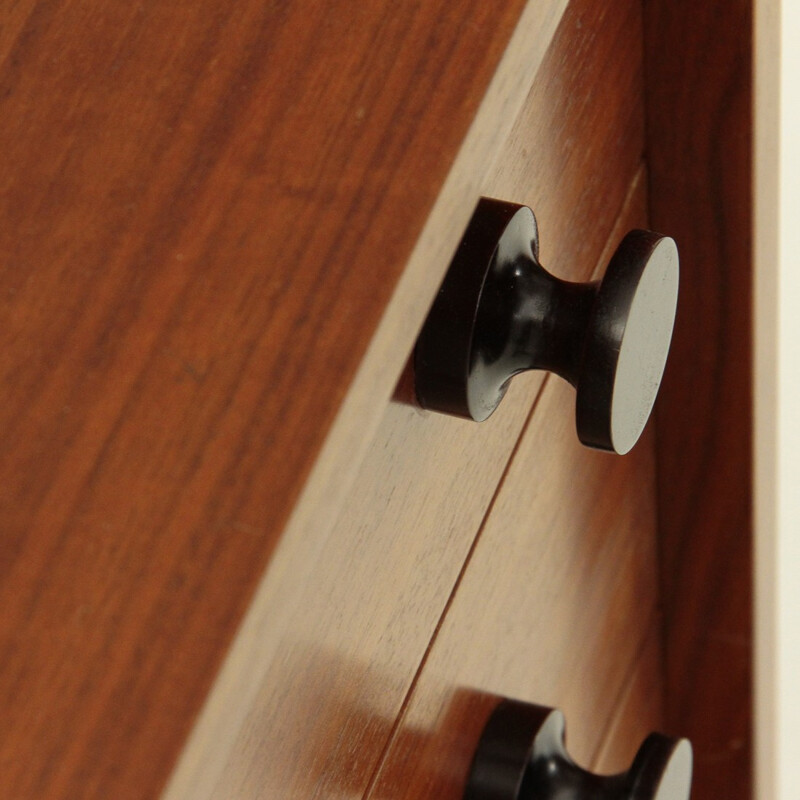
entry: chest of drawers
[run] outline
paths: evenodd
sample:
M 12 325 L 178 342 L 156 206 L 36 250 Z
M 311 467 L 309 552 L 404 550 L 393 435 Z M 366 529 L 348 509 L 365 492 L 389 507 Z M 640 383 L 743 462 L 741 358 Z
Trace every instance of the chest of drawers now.
M 3 300 L 5 311 L 2 504 L 2 773 L 9 798 L 459 797 L 475 743 L 496 694 L 556 705 L 568 713 L 570 748 L 583 764 L 623 768 L 646 731 L 664 725 L 696 738 L 699 791 L 747 791 L 748 449 L 748 409 L 747 298 L 725 288 L 746 278 L 748 146 L 747 11 L 701 6 L 691 26 L 672 4 L 549 0 L 530 4 L 247 3 L 224 9 L 214 4 L 17 4 L 3 32 Z M 420 411 L 411 401 L 409 359 L 418 330 L 476 202 L 483 194 L 529 204 L 539 219 L 543 262 L 560 277 L 584 281 L 601 268 L 625 230 L 649 223 L 676 237 L 683 253 L 682 309 L 658 420 L 632 454 L 622 459 L 580 448 L 573 431 L 573 396 L 555 377 L 518 377 L 499 411 L 481 426 Z

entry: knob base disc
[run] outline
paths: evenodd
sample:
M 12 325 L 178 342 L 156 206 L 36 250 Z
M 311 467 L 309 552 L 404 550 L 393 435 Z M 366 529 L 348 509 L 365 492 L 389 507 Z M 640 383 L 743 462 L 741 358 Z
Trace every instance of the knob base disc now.
M 415 389 L 418 401 L 423 408 L 478 421 L 488 418 L 503 398 L 510 375 L 507 371 L 488 369 L 476 346 L 475 333 L 481 301 L 488 278 L 503 265 L 517 259 L 538 260 L 538 229 L 532 211 L 525 206 L 482 197 L 455 254 L 418 339 L 414 355 Z

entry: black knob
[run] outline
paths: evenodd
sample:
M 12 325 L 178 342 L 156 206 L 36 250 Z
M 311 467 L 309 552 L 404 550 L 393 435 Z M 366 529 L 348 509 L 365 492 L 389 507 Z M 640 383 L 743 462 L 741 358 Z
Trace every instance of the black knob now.
M 629 770 L 618 775 L 600 776 L 579 768 L 567 754 L 564 744 L 564 718 L 560 711 L 526 703 L 504 700 L 493 712 L 484 730 L 473 761 L 463 800 L 689 800 L 692 770 L 692 748 L 688 740 L 671 738 L 655 733 L 650 735 L 640 747 Z
M 576 420 L 579 439 L 588 446 L 626 454 L 637 441 L 647 421 L 659 387 L 671 339 L 678 292 L 678 253 L 674 240 L 651 231 L 633 230 L 623 238 L 600 283 L 571 283 L 554 278 L 538 263 L 538 225 L 530 208 L 484 197 L 479 203 L 420 334 L 415 351 L 415 392 L 422 407 L 483 422 L 498 406 L 513 375 L 528 369 L 552 370 L 577 388 Z

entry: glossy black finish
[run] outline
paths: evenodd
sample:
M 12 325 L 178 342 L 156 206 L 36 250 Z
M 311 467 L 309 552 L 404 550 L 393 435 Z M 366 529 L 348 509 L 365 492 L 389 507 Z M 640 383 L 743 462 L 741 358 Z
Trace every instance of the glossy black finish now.
M 641 746 L 629 771 L 617 775 L 599 776 L 578 767 L 567 754 L 564 744 L 564 718 L 560 711 L 526 703 L 504 700 L 494 711 L 485 728 L 473 761 L 463 800 L 688 800 L 691 786 L 692 750 L 687 739 L 672 739 L 660 734 L 651 734 Z
M 482 422 L 496 409 L 512 376 L 529 368 L 554 371 L 577 388 L 576 421 L 580 440 L 592 447 L 626 453 L 639 437 L 652 407 L 666 360 L 677 300 L 678 260 L 673 240 L 649 231 L 632 231 L 624 238 L 611 261 L 602 282 L 581 284 L 562 281 L 549 274 L 538 262 L 538 228 L 532 211 L 526 207 L 483 197 L 478 206 L 428 316 L 415 350 L 415 389 L 418 401 L 426 408 Z

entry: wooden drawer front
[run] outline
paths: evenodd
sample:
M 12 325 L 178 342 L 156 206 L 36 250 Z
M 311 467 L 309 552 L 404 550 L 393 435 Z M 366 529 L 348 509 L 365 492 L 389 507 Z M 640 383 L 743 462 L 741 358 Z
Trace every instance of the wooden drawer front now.
M 629 461 L 591 454 L 578 446 L 573 423 L 574 393 L 554 380 L 542 396 L 543 374 L 517 378 L 497 413 L 482 426 L 421 411 L 397 401 L 389 405 L 331 535 L 310 561 L 296 595 L 302 598 L 285 629 L 271 633 L 278 645 L 262 663 L 246 667 L 261 670 L 256 694 L 245 701 L 222 679 L 214 694 L 243 704 L 241 720 L 229 738 L 212 739 L 216 719 L 208 709 L 200 727 L 210 733 L 191 742 L 168 795 L 223 798 L 360 796 L 367 791 L 420 667 L 525 425 L 530 429 L 510 469 L 518 488 L 503 493 L 505 512 L 515 516 L 505 544 L 500 522 L 492 524 L 497 547 L 548 548 L 562 531 L 561 553 L 574 548 L 592 558 L 580 537 L 588 534 L 601 554 L 593 594 L 596 614 L 584 622 L 597 636 L 587 663 L 597 664 L 609 623 L 627 631 L 626 649 L 612 648 L 604 665 L 605 706 L 592 707 L 598 695 L 587 683 L 579 700 L 570 699 L 566 679 L 580 683 L 583 666 L 577 657 L 565 673 L 556 658 L 545 665 L 556 683 L 539 682 L 540 700 L 565 696 L 568 710 L 587 710 L 604 730 L 613 704 L 643 645 L 644 624 L 652 624 L 652 528 L 652 478 L 649 442 Z M 606 10 L 586 1 L 570 5 L 484 192 L 533 204 L 542 225 L 542 255 L 547 266 L 563 277 L 584 281 L 604 263 L 610 244 L 643 216 L 641 161 L 643 129 L 639 3 L 627 2 Z M 543 593 L 527 595 L 526 603 L 550 603 L 557 637 L 549 646 L 571 660 L 569 628 L 578 608 L 558 610 L 558 585 L 551 582 Z M 553 530 L 530 528 L 540 505 L 562 493 L 568 509 L 572 492 L 588 499 L 574 510 L 578 516 L 553 517 Z M 629 592 L 644 591 L 644 620 L 619 614 L 615 623 L 606 618 L 603 598 L 613 589 L 621 594 L 611 604 L 628 612 Z M 511 657 L 514 643 L 495 632 L 477 637 L 457 626 L 466 643 Z M 601 477 L 610 468 L 618 516 L 602 505 L 598 523 L 590 498 L 602 496 Z M 510 549 L 502 566 L 489 567 L 496 577 L 508 568 L 510 580 L 527 582 Z M 567 583 L 590 562 L 558 571 Z M 605 534 L 619 522 L 623 534 L 601 546 Z M 561 463 L 561 472 L 551 473 L 547 453 Z M 512 594 L 490 600 L 499 612 Z M 620 489 L 627 480 L 637 487 L 630 498 Z M 590 487 L 569 475 L 575 465 Z M 530 696 L 538 686 L 523 683 L 518 687 Z M 614 642 L 624 638 L 614 627 Z
M 644 736 L 662 723 L 662 682 L 655 526 L 656 508 L 652 438 L 648 435 L 625 459 L 581 448 L 562 409 L 569 406 L 571 389 L 553 376 L 547 380 L 405 702 L 370 798 L 460 798 L 479 734 L 498 695 L 559 707 L 567 715 L 570 750 L 579 762 L 603 770 L 626 770 Z M 619 231 L 643 224 L 645 196 L 637 180 L 628 207 L 620 218 Z
M 396 328 L 410 327 L 396 353 L 381 347 L 360 393 L 350 391 L 410 256 L 516 24 L 524 0 L 502 4 L 339 0 L 143 2 L 19 0 L 0 11 L 0 286 L 3 401 L 0 405 L 0 568 L 3 613 L 0 617 L 0 787 L 12 798 L 152 798 L 162 791 L 268 562 L 279 573 L 277 543 L 345 395 L 360 399 L 331 485 L 362 455 L 399 370 L 434 284 L 406 290 Z M 544 29 L 527 60 L 537 65 L 566 0 L 542 0 L 532 11 Z M 283 599 L 316 553 L 325 517 L 299 545 L 299 566 L 279 591 Z M 227 707 L 234 715 L 243 699 L 241 687 Z

